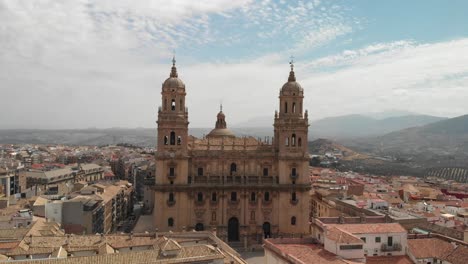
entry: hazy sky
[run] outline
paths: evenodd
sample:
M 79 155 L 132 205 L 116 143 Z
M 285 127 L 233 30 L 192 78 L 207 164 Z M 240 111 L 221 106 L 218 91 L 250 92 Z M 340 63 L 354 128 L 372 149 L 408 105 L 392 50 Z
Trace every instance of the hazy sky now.
M 295 57 L 297 78 L 305 90 L 305 105 L 311 119 L 338 115 L 395 109 L 442 116 L 455 116 L 468 113 L 468 1 L 374 1 L 305 1 L 191 0 L 169 1 L 142 0 L 134 1 L 112 0 L 0 0 L 0 128 L 58 128 L 155 127 L 162 83 L 169 75 L 173 49 L 176 53 L 179 76 L 186 84 L 190 123 L 194 127 L 214 126 L 218 105 L 222 100 L 229 125 L 260 116 L 272 116 L 278 104 L 278 92 L 288 76 L 290 55 Z

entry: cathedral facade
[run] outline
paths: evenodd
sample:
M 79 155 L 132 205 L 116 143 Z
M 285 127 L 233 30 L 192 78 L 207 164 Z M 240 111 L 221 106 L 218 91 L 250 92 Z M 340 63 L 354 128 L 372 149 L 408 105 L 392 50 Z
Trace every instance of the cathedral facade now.
M 225 115 L 221 110 L 218 114 L 214 129 L 205 138 L 197 138 L 188 135 L 188 109 L 185 104 L 186 92 L 185 84 L 178 77 L 174 59 L 170 75 L 162 85 L 162 104 L 158 111 L 158 127 L 156 161 L 155 197 L 153 210 L 155 226 L 159 231 L 206 230 L 216 229 L 218 237 L 226 241 L 233 242 L 237 241 L 246 245 L 260 243 L 263 237 L 270 237 L 294 235 L 299 236 L 308 232 L 310 183 L 308 170 L 309 158 L 307 141 L 308 133 L 308 117 L 303 108 L 303 89 L 296 80 L 292 64 L 288 80 L 281 88 L 279 98 L 279 110 L 274 113 L 274 136 L 272 141 L 262 141 L 252 137 L 236 137 L 234 133 L 227 128 Z

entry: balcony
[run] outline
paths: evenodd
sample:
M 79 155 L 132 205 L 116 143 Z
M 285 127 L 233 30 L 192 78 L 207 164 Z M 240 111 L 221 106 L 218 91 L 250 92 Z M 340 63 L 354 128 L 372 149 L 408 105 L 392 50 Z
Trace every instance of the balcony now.
M 167 206 L 171 207 L 175 205 L 176 201 L 174 200 L 167 200 Z
M 266 200 L 263 199 L 262 202 L 262 206 L 271 206 L 272 202 L 272 199 Z
M 172 174 L 170 172 L 167 176 L 169 180 L 174 180 L 176 178 L 176 174 Z
M 208 180 L 209 184 L 221 184 L 221 177 L 217 176 L 209 176 Z
M 384 252 L 401 251 L 402 249 L 402 247 L 400 243 L 394 243 L 392 244 L 394 245 L 390 246 L 386 244 L 382 244 L 381 247 L 381 251 Z
M 233 200 L 229 199 L 228 201 L 228 205 L 232 206 L 236 206 L 240 204 L 240 199 Z
M 272 177 L 261 177 L 261 183 L 264 184 L 273 184 L 274 182 L 274 178 Z
M 295 173 L 297 174 L 290 174 L 291 181 L 292 180 L 297 180 L 299 176 L 299 174 Z
M 195 199 L 195 205 L 200 207 L 205 205 L 205 199 L 201 200 L 199 200 Z
M 242 184 L 242 177 L 240 176 L 227 176 L 226 179 L 226 183 L 229 184 Z
M 196 184 L 201 183 L 206 183 L 208 182 L 208 178 L 205 176 L 195 176 L 194 180 Z

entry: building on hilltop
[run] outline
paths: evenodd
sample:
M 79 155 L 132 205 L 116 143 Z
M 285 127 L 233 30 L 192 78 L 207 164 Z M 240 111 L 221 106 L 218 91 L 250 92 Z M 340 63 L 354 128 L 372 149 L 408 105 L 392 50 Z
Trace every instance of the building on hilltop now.
M 261 141 L 251 137 L 238 137 L 227 128 L 226 116 L 222 110 L 218 113 L 215 128 L 204 138 L 200 139 L 188 135 L 188 109 L 185 104 L 186 86 L 178 76 L 174 59 L 170 76 L 162 85 L 162 104 L 158 112 L 158 127 L 156 163 L 154 214 L 155 227 L 162 231 L 190 229 L 200 230 L 216 228 L 218 236 L 224 240 L 232 242 L 237 241 L 247 245 L 261 242 L 262 237 L 297 235 L 306 234 L 308 230 L 309 198 L 310 183 L 308 167 L 309 159 L 307 142 L 308 130 L 308 113 L 303 108 L 304 90 L 296 80 L 292 62 L 288 80 L 279 91 L 279 111 L 274 114 L 274 137 L 271 141 Z

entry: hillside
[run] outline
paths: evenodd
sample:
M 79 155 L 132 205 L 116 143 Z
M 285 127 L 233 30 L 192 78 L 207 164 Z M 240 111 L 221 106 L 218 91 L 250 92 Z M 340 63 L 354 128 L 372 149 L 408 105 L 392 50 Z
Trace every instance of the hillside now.
M 436 122 L 441 120 L 445 120 L 445 118 L 426 115 L 411 115 L 383 118 L 384 119 L 379 119 L 367 116 L 354 114 L 356 115 L 350 115 L 326 118 L 312 122 L 311 123 L 311 138 L 318 138 L 343 139 L 366 137 L 382 135 L 410 127 L 421 126 Z
M 364 138 L 357 140 L 347 141 L 345 145 L 363 152 L 372 153 L 378 155 L 390 155 L 399 156 L 408 159 L 416 159 L 430 161 L 441 162 L 445 160 L 453 165 L 466 166 L 466 157 L 468 157 L 468 115 L 458 117 L 444 120 L 423 126 L 411 128 L 389 133 L 385 135 L 376 137 Z
M 369 156 L 356 152 L 336 142 L 326 139 L 318 139 L 313 141 L 309 142 L 309 151 L 311 154 L 324 155 L 327 153 L 339 153 L 343 160 L 347 160 L 368 159 Z

